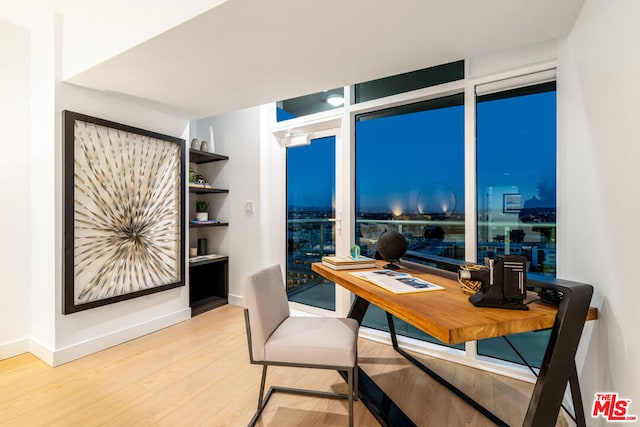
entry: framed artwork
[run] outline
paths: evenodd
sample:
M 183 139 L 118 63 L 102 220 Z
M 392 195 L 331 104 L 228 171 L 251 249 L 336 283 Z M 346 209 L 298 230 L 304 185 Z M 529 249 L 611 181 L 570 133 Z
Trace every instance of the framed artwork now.
M 181 139 L 69 111 L 63 111 L 64 163 L 64 261 L 63 314 L 68 314 L 185 285 L 185 255 L 183 209 L 185 197 L 182 178 L 185 172 L 185 141 Z
M 520 193 L 508 193 L 503 195 L 503 213 L 519 213 L 522 208 L 522 197 Z

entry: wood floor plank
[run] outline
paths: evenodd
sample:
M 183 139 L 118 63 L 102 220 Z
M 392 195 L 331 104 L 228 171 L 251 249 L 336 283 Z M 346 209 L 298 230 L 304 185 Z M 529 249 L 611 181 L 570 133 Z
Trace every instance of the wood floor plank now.
M 261 367 L 249 363 L 242 308 L 227 305 L 173 326 L 52 369 L 30 353 L 0 361 L 0 426 L 225 426 L 246 426 L 256 409 Z M 393 351 L 390 346 L 359 339 L 359 361 L 361 366 L 419 426 L 490 426 L 489 421 Z M 492 410 L 511 425 L 521 425 L 533 385 L 426 356 L 413 355 Z M 347 426 L 348 414 L 346 401 L 275 393 L 259 422 L 258 426 Z M 346 384 L 336 372 L 313 369 L 271 367 L 267 377 L 267 387 L 272 384 L 332 391 L 346 392 Z M 377 421 L 358 400 L 354 405 L 356 426 L 378 426 Z M 561 416 L 557 425 L 567 425 Z

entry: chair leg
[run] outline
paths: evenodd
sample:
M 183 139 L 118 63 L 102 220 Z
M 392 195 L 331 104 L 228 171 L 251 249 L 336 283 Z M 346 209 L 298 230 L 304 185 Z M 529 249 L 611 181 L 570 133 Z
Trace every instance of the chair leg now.
M 348 378 L 348 390 L 349 388 L 348 396 L 348 400 L 349 422 L 349 427 L 353 427 L 354 423 L 353 416 L 353 410 L 354 412 L 353 405 L 354 395 L 353 391 L 354 379 L 354 368 L 348 370 L 347 374 Z
M 354 385 L 353 390 L 354 396 L 354 400 L 357 401 L 359 397 L 358 380 L 359 372 L 359 368 L 357 364 L 353 369 L 354 371 Z
M 260 410 L 261 409 L 263 405 L 264 391 L 266 381 L 267 365 L 263 365 L 262 376 L 260 390 L 258 400 L 258 410 Z
M 258 408 L 248 426 L 253 427 L 256 423 L 272 394 L 276 392 L 283 392 L 329 398 L 348 399 L 349 426 L 354 427 L 354 400 L 358 400 L 358 365 L 346 370 L 347 376 L 348 390 L 347 394 L 318 391 L 272 386 L 265 397 L 264 392 L 266 381 L 266 374 L 268 365 L 264 364 L 263 366 L 260 390 L 258 398 Z

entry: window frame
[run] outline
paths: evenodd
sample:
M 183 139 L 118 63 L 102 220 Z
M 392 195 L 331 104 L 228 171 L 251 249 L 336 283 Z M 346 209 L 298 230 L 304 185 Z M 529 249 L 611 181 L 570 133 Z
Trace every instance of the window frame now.
M 471 61 L 466 58 L 464 79 L 357 103 L 353 102 L 355 85 L 345 87 L 345 99 L 343 107 L 272 124 L 272 134 L 280 141 L 292 129 L 302 129 L 306 126 L 340 128 L 342 140 L 339 169 L 343 176 L 335 184 L 345 186 L 343 194 L 343 212 L 337 213 L 340 217 L 348 248 L 355 240 L 355 155 L 355 119 L 357 115 L 461 93 L 464 93 L 464 153 L 465 245 L 465 261 L 476 262 L 477 254 L 477 224 L 476 133 L 476 87 L 492 84 L 499 88 L 501 84 L 515 78 L 528 82 L 522 86 L 534 85 L 541 82 L 535 75 L 553 70 L 554 78 L 557 64 L 555 56 L 547 59 L 476 76 L 471 75 Z M 490 357 L 478 355 L 476 341 L 466 342 L 464 351 L 398 335 L 398 341 L 405 349 L 532 383 L 537 379 L 526 366 Z M 387 332 L 362 327 L 360 333 L 362 337 L 389 344 L 390 338 Z M 353 296 L 342 296 L 341 307 L 336 309 L 336 315 L 348 313 L 348 305 Z M 313 312 L 302 307 L 295 306 L 297 310 Z

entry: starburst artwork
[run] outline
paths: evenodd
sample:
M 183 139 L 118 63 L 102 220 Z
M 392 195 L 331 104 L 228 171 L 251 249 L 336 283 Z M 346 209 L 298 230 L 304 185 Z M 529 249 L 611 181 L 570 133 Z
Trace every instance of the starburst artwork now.
M 182 164 L 183 140 L 71 112 L 64 111 L 65 137 L 65 294 L 64 313 L 70 313 L 183 285 L 184 255 L 182 215 Z

